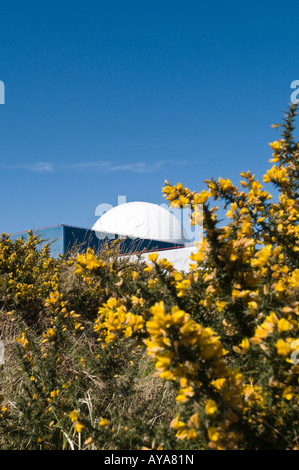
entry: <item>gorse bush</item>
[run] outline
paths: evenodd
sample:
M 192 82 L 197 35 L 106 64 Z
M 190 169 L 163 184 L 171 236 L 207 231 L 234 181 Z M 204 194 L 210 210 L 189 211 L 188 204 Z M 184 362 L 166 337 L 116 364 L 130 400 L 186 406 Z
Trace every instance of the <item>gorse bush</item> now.
M 263 183 L 272 185 L 277 194 L 276 201 L 250 171 L 241 174 L 240 189 L 227 179 L 206 180 L 206 189 L 198 193 L 179 184 L 173 185 L 166 181 L 163 192 L 172 207 L 192 206 L 191 224 L 199 224 L 197 206 L 203 205 L 203 236 L 191 255 L 189 272 L 180 272 L 166 259 L 159 259 L 156 253 L 149 254 L 147 263 L 120 256 L 117 241 L 97 254 L 89 249 L 83 253 L 52 259 L 49 246 L 41 248 L 41 241 L 30 233 L 28 242 L 11 240 L 8 235 L 2 235 L 0 246 L 1 337 L 5 344 L 5 362 L 1 370 L 0 443 L 2 449 L 246 449 L 298 449 L 299 338 L 298 333 L 299 298 L 299 209 L 298 200 L 299 144 L 293 137 L 296 106 L 292 104 L 281 125 L 281 139 L 271 143 L 273 165 L 264 176 Z M 210 204 L 218 200 L 226 211 L 227 225 L 222 225 L 217 216 L 218 207 Z
M 43 309 L 45 297 L 51 293 L 57 284 L 58 276 L 58 263 L 50 257 L 50 245 L 47 244 L 40 248 L 41 241 L 30 232 L 28 242 L 24 244 L 23 240 L 19 239 L 12 243 L 8 235 L 2 234 L 0 241 L 0 307 L 6 309 L 17 309 L 27 316 L 31 321 L 35 321 L 36 317 Z

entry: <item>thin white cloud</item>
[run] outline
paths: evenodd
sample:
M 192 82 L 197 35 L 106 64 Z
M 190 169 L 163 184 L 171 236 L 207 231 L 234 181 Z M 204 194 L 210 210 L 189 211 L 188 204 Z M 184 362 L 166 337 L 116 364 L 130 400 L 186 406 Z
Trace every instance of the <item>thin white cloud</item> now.
M 50 162 L 34 162 L 36 163 L 20 164 L 14 164 L 16 165 L 10 164 L 0 164 L 0 168 L 4 169 L 13 170 L 25 170 L 33 172 L 39 172 L 46 173 L 53 172 L 54 170 L 54 164 Z
M 126 164 L 120 163 L 120 164 L 107 161 L 102 161 L 98 162 L 85 162 L 65 165 L 60 168 L 65 170 L 88 171 L 102 171 L 109 172 L 122 171 L 139 172 L 141 173 L 146 172 L 149 166 L 146 162 L 124 163 Z
M 50 173 L 60 171 L 67 171 L 96 172 L 94 171 L 103 172 L 118 172 L 125 171 L 137 173 L 151 173 L 157 171 L 160 167 L 173 165 L 178 166 L 187 165 L 188 161 L 163 160 L 153 162 L 146 162 L 142 161 L 130 163 L 115 163 L 110 161 L 88 162 L 83 162 L 58 165 L 51 162 L 39 162 L 19 164 L 0 164 L 0 168 L 10 170 L 22 170 L 43 173 Z

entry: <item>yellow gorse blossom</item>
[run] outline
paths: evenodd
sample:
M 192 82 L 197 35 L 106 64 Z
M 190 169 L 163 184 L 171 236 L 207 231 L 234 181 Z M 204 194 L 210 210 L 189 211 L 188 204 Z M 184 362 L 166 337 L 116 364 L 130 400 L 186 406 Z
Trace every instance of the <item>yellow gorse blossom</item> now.
M 94 251 L 90 248 L 88 248 L 86 253 L 80 254 L 77 257 L 77 264 L 75 273 L 81 274 L 82 273 L 84 269 L 91 271 L 95 270 L 99 268 L 104 268 L 106 265 L 106 263 L 95 255 Z
M 99 422 L 99 426 L 101 427 L 105 427 L 108 426 L 109 422 L 107 419 L 101 417 Z
M 85 428 L 86 427 L 83 423 L 79 421 L 75 421 L 74 424 L 74 428 L 77 433 L 82 433 L 82 432 Z
M 211 441 L 214 442 L 218 441 L 220 437 L 220 435 L 216 428 L 214 427 L 210 427 L 208 430 L 208 436 Z
M 154 263 L 156 262 L 158 257 L 158 253 L 153 253 L 148 255 L 148 259 Z
M 79 414 L 78 410 L 73 410 L 73 411 L 69 413 L 69 416 L 72 422 L 74 422 L 78 420 Z
M 47 336 L 52 338 L 53 337 L 55 336 L 55 330 L 53 328 L 49 328 L 47 331 Z
M 116 340 L 119 333 L 123 334 L 128 339 L 132 334 L 141 332 L 145 325 L 145 321 L 142 315 L 136 314 L 130 311 L 128 312 L 125 306 L 118 303 L 115 298 L 110 298 L 103 306 L 99 308 L 99 315 L 95 322 L 94 329 L 95 331 L 100 333 L 99 340 L 108 344 L 112 343 Z M 133 296 L 131 299 L 134 305 L 138 305 L 143 306 L 143 299 Z
M 211 328 L 204 328 L 190 318 L 188 314 L 177 307 L 172 308 L 171 313 L 167 313 L 163 301 L 151 308 L 152 315 L 152 319 L 146 323 L 147 330 L 150 335 L 150 339 L 145 340 L 149 354 L 155 361 L 157 369 L 161 378 L 172 381 L 179 380 L 180 387 L 176 398 L 179 403 L 187 403 L 195 394 L 197 389 L 201 387 L 200 383 L 197 379 L 200 367 L 198 362 L 193 364 L 191 361 L 186 361 L 182 364 L 176 360 L 176 348 L 182 345 L 196 349 L 197 355 L 203 361 L 208 361 L 216 374 L 221 376 L 223 374 L 229 377 L 230 371 L 227 367 L 223 359 L 227 353 L 220 342 L 220 338 L 215 334 Z M 224 399 L 233 406 L 240 406 L 241 402 L 240 394 L 242 391 L 242 375 L 231 374 L 228 383 L 231 391 L 236 390 L 233 394 L 226 392 Z M 214 414 L 217 409 L 216 403 L 212 400 L 207 400 L 206 409 L 207 414 Z M 177 420 L 172 424 L 182 428 L 177 435 L 180 439 L 188 439 L 188 434 L 187 429 L 182 427 Z M 219 377 L 218 382 L 224 385 L 226 380 Z M 171 336 L 177 331 L 175 341 Z M 173 349 L 169 348 L 173 345 Z
M 285 340 L 281 339 L 280 339 L 276 342 L 275 346 L 277 350 L 277 353 L 283 356 L 288 356 L 291 350 L 290 346 Z
M 206 402 L 205 409 L 206 413 L 209 415 L 213 415 L 217 410 L 217 406 L 214 400 L 210 399 Z

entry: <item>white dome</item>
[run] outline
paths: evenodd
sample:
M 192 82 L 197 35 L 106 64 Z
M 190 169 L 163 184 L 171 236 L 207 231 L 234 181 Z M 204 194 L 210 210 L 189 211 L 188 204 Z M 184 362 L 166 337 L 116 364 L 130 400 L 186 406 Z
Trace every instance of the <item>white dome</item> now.
M 187 237 L 182 225 L 178 219 L 168 210 L 158 205 L 145 202 L 131 202 L 129 203 L 121 204 L 109 210 L 97 220 L 92 229 L 97 232 L 102 232 L 135 238 L 156 240 L 183 244 L 187 241 Z

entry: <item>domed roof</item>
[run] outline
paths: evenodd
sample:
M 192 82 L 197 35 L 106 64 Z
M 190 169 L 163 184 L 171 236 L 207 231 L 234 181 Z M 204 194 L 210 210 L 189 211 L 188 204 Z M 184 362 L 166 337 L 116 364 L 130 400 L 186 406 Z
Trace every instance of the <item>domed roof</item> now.
M 116 206 L 109 210 L 97 220 L 92 229 L 98 232 L 104 232 L 121 236 L 126 236 L 132 238 L 149 239 L 183 244 L 188 240 L 186 234 L 180 221 L 169 211 L 164 207 L 151 203 L 135 201 Z

